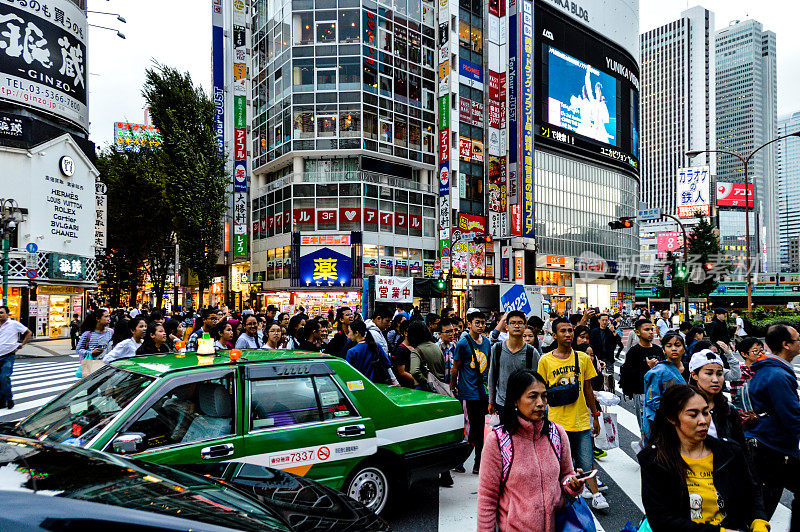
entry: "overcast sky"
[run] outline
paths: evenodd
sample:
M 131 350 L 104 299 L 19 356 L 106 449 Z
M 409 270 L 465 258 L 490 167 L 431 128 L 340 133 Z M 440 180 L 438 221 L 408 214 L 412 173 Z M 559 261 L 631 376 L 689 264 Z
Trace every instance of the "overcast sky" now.
M 89 0 L 89 9 L 119 13 L 127 20 L 127 24 L 120 23 L 112 16 L 89 13 L 89 23 L 118 28 L 127 36 L 123 41 L 110 31 L 91 28 L 89 46 L 90 138 L 100 147 L 112 142 L 114 121 L 143 122 L 144 102 L 141 93 L 145 70 L 154 60 L 190 73 L 194 81 L 208 90 L 210 86 L 211 15 L 210 0 L 138 0 L 134 2 L 123 0 Z M 726 26 L 731 20 L 753 18 L 777 34 L 778 74 L 778 115 L 800 110 L 800 42 L 797 36 L 796 22 L 800 13 L 800 4 L 785 0 L 778 3 L 747 0 L 709 0 L 701 4 L 715 13 L 717 29 Z M 640 31 L 646 31 L 677 18 L 682 10 L 698 4 L 682 0 L 640 0 Z

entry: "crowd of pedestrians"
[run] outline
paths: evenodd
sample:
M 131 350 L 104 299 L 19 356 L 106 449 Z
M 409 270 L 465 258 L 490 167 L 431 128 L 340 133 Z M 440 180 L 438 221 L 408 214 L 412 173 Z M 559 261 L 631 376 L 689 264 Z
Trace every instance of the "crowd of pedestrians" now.
M 261 312 L 209 308 L 168 317 L 159 311 L 94 309 L 83 321 L 74 345 L 80 358 L 108 361 L 184 348 L 193 352 L 206 333 L 217 349 L 292 349 L 324 353 L 344 359 L 374 382 L 454 396 L 463 404 L 466 438 L 474 449 L 473 474 L 479 475 L 478 530 L 554 530 L 565 511 L 609 510 L 606 487 L 596 472 L 595 460 L 605 454 L 593 444 L 601 428 L 601 410 L 596 391 L 617 392 L 632 403 L 642 438 L 632 444 L 641 467 L 643 504 L 648 526 L 655 532 L 679 530 L 738 530 L 765 531 L 785 489 L 800 490 L 800 405 L 797 378 L 790 363 L 800 351 L 800 336 L 792 326 L 772 325 L 763 341 L 748 334 L 748 324 L 737 314 L 730 328 L 725 309 L 716 309 L 704 327 L 681 321 L 676 328 L 670 312 L 637 312 L 634 319 L 593 309 L 566 316 L 551 314 L 546 321 L 515 310 L 501 315 L 470 307 L 462 318 L 451 308 L 425 315 L 379 304 L 366 319 L 349 307 L 332 308 L 326 315 L 311 316 L 302 309 L 290 314 L 270 305 Z M 443 487 L 453 486 L 453 476 L 447 472 L 438 479 Z M 0 306 L 0 344 L 7 327 Z M 622 361 L 617 384 L 613 367 Z M 626 339 L 623 323 L 633 324 Z

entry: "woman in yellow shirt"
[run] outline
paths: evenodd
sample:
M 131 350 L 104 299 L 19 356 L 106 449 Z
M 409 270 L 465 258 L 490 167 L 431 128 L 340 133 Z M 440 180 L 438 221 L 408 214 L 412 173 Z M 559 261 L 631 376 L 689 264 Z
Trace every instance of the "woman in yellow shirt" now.
M 737 531 L 768 532 L 769 525 L 765 518 L 761 493 L 750 472 L 742 449 L 738 444 L 708 436 L 711 415 L 705 398 L 694 389 L 686 385 L 676 385 L 666 389 L 656 415 L 650 445 L 639 453 L 642 481 L 642 499 L 648 521 L 653 532 L 694 531 L 700 532 Z

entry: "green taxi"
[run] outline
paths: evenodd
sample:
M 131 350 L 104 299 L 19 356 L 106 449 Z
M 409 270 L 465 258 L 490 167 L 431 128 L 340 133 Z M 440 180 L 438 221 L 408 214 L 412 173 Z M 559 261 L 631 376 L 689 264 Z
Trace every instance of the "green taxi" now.
M 233 363 L 225 351 L 218 355 L 174 354 L 143 356 L 118 360 L 82 380 L 13 428 L 14 433 L 31 438 L 123 454 L 161 465 L 217 464 L 207 469 L 224 478 L 255 478 L 262 467 L 281 469 L 319 481 L 358 500 L 377 513 L 383 511 L 391 494 L 401 491 L 416 479 L 440 473 L 462 463 L 471 450 L 463 440 L 464 420 L 461 403 L 447 396 L 373 383 L 342 359 L 314 352 L 244 350 L 240 359 Z

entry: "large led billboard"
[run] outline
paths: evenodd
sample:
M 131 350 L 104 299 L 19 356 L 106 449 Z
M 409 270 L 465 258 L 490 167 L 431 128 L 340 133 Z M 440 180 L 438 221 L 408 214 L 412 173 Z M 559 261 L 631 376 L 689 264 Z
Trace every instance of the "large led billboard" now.
M 614 77 L 551 46 L 548 47 L 549 61 L 548 121 L 551 124 L 604 143 L 617 146 L 617 83 Z
M 621 22 L 614 35 L 601 35 L 578 23 L 546 3 L 538 2 L 534 13 L 535 25 L 535 117 L 534 132 L 537 144 L 602 161 L 639 175 L 638 151 L 639 135 L 639 69 L 636 59 L 614 41 L 634 30 Z

